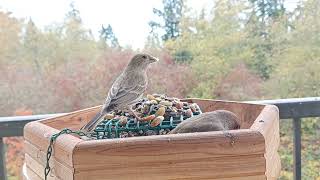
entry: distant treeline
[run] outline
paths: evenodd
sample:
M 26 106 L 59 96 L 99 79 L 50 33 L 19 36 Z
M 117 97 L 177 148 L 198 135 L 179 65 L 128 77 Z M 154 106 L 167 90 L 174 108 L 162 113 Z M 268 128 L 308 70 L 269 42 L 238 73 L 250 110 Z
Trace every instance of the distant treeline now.
M 320 0 L 305 0 L 297 3 L 297 7 L 293 10 L 288 11 L 285 4 L 291 1 L 277 0 L 219 0 L 213 1 L 213 8 L 197 12 L 181 0 L 163 0 L 163 6 L 152 10 L 157 18 L 149 22 L 150 28 L 150 33 L 142 50 L 153 54 L 161 59 L 160 63 L 152 67 L 149 72 L 150 82 L 148 92 L 166 93 L 171 96 L 184 97 L 215 98 L 233 100 L 244 100 L 320 96 Z M 93 36 L 91 30 L 84 27 L 81 18 L 81 14 L 72 3 L 70 9 L 66 14 L 64 21 L 41 29 L 30 19 L 17 19 L 8 12 L 0 10 L 0 116 L 8 116 L 23 111 L 31 112 L 35 114 L 44 113 L 67 112 L 103 103 L 108 88 L 130 58 L 136 51 L 128 47 L 122 47 L 118 42 L 110 24 L 103 25 L 98 39 Z M 320 162 L 313 157 L 320 157 L 320 152 L 311 149 L 305 154 L 312 153 L 309 159 L 304 160 L 303 172 L 306 179 L 316 179 L 319 175 Z M 281 151 L 283 164 L 282 179 L 290 179 L 292 159 L 288 158 L 291 152 L 292 146 L 291 141 L 287 139 L 287 134 L 283 134 L 282 143 L 286 142 Z M 315 121 L 310 121 L 302 127 L 314 127 L 318 133 L 320 128 Z M 314 136 L 310 136 L 308 143 L 320 143 L 313 141 L 317 136 L 319 140 L 319 133 Z M 289 125 L 283 125 L 288 131 Z

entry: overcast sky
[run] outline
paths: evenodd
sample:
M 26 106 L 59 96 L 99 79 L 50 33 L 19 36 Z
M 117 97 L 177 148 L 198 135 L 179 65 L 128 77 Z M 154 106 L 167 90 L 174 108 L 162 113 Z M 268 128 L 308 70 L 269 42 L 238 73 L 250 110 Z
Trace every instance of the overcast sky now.
M 155 7 L 161 7 L 162 0 L 73 0 L 0 0 L 0 9 L 12 12 L 14 17 L 23 18 L 32 18 L 36 25 L 42 28 L 54 22 L 62 22 L 66 13 L 70 9 L 69 5 L 73 1 L 75 6 L 79 11 L 85 27 L 90 28 L 95 35 L 97 35 L 100 29 L 102 24 L 111 24 L 115 33 L 118 38 L 120 43 L 122 46 L 129 45 L 135 48 L 142 48 L 150 30 L 148 23 L 153 17 L 152 9 Z M 212 7 L 212 2 L 215 0 L 188 0 L 188 6 L 192 7 L 198 11 L 204 7 Z M 296 2 L 298 0 L 291 0 Z

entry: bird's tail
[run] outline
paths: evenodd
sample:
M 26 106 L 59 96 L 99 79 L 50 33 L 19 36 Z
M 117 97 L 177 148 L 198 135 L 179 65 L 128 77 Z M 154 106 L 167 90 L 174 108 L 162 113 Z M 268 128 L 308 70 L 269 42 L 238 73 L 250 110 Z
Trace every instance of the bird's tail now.
M 89 122 L 80 129 L 82 131 L 89 132 L 93 131 L 96 126 L 101 122 L 103 121 L 104 113 L 100 112 L 98 112 Z

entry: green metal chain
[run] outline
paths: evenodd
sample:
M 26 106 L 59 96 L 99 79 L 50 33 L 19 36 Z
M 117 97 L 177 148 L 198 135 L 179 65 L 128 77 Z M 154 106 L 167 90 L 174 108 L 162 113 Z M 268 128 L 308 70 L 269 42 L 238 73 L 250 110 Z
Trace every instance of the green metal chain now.
M 45 178 L 45 180 L 47 180 L 47 176 L 48 176 L 51 170 L 51 168 L 49 162 L 50 159 L 52 155 L 53 149 L 53 144 L 60 135 L 65 134 L 75 134 L 81 136 L 86 136 L 86 134 L 80 131 L 72 131 L 71 129 L 67 129 L 67 128 L 62 130 L 58 133 L 54 134 L 51 136 L 49 145 L 47 151 L 46 162 L 46 166 L 44 170 Z

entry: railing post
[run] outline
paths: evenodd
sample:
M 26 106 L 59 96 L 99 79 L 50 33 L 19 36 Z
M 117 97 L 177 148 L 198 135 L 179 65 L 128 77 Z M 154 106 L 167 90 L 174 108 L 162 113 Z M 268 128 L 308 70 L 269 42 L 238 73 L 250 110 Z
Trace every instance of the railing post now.
M 5 151 L 3 139 L 4 138 L 0 137 L 0 179 L 3 180 L 7 180 L 6 170 L 5 159 Z
M 294 154 L 294 180 L 301 180 L 301 119 L 299 118 L 293 118 L 293 128 L 294 138 L 293 136 L 294 148 L 293 152 Z

